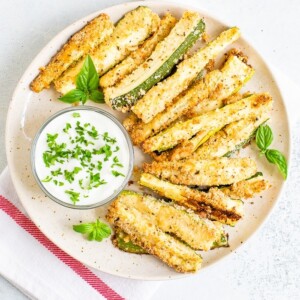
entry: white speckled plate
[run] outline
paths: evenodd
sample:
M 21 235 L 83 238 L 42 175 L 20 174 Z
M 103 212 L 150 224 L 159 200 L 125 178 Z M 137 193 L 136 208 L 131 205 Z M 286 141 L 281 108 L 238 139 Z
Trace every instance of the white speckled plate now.
M 60 206 L 45 196 L 39 188 L 33 177 L 30 166 L 30 151 L 31 143 L 37 131 L 45 120 L 54 113 L 68 106 L 56 100 L 58 95 L 52 88 L 39 94 L 33 93 L 29 88 L 29 84 L 36 75 L 39 67 L 45 65 L 50 58 L 71 35 L 82 27 L 86 22 L 102 12 L 108 13 L 114 21 L 118 20 L 123 14 L 139 5 L 146 5 L 161 15 L 168 10 L 179 18 L 183 11 L 189 9 L 198 10 L 205 20 L 208 34 L 213 37 L 228 27 L 207 13 L 197 9 L 175 4 L 143 1 L 127 3 L 96 12 L 76 22 L 61 32 L 40 52 L 26 71 L 15 90 L 8 112 L 6 132 L 6 148 L 9 167 L 14 184 L 21 201 L 31 218 L 46 236 L 62 249 L 80 261 L 99 270 L 112 274 L 130 278 L 149 280 L 163 280 L 185 276 L 177 273 L 150 255 L 135 255 L 122 252 L 113 247 L 109 239 L 101 243 L 86 241 L 83 237 L 72 230 L 72 225 L 82 221 L 92 221 L 99 217 L 104 217 L 106 208 L 102 208 L 84 211 L 74 210 Z M 229 235 L 230 247 L 202 253 L 204 259 L 203 268 L 207 267 L 229 254 L 249 238 L 258 228 L 267 217 L 279 197 L 284 182 L 274 166 L 267 163 L 265 159 L 259 157 L 253 144 L 240 154 L 257 158 L 259 168 L 272 183 L 272 188 L 261 195 L 245 204 L 245 217 L 235 228 L 225 227 Z M 249 56 L 251 65 L 255 68 L 256 73 L 245 89 L 258 92 L 267 91 L 273 96 L 275 103 L 270 124 L 275 134 L 275 140 L 272 147 L 279 149 L 289 157 L 289 127 L 284 103 L 278 87 L 266 63 L 248 42 L 241 37 L 233 46 L 239 48 Z M 135 163 L 140 164 L 144 159 L 142 154 L 136 149 L 135 158 Z M 125 117 L 118 113 L 113 114 L 121 119 Z M 111 110 L 102 105 L 106 110 Z M 221 54 L 218 59 L 222 60 Z

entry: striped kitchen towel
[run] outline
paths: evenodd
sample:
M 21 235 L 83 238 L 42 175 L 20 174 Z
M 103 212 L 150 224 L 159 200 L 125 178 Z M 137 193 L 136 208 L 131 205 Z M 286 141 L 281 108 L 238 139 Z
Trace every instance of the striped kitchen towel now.
M 70 256 L 59 248 L 46 237 L 35 225 L 30 219 L 22 207 L 13 186 L 7 167 L 0 176 L 0 274 L 18 288 L 31 299 L 53 299 L 57 300 L 80 299 L 114 299 L 145 300 L 150 299 L 159 286 L 160 282 L 139 281 L 117 277 L 89 268 Z

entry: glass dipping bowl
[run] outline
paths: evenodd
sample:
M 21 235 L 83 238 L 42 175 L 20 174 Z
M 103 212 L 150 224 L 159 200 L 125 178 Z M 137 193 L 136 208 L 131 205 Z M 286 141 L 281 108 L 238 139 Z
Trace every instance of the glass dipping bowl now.
M 56 113 L 49 118 L 45 122 L 38 131 L 32 143 L 31 152 L 31 165 L 34 177 L 39 186 L 44 193 L 51 199 L 57 203 L 61 205 L 69 208 L 78 209 L 92 209 L 106 204 L 115 198 L 124 188 L 127 184 L 132 174 L 133 169 L 134 153 L 133 146 L 130 138 L 127 132 L 123 126 L 114 116 L 102 109 L 90 106 L 76 106 L 64 109 Z M 36 166 L 36 155 L 42 155 L 42 153 L 36 153 L 37 144 L 41 135 L 43 131 L 47 126 L 51 122 L 58 117 L 64 114 L 73 111 L 92 111 L 100 114 L 105 117 L 109 119 L 116 125 L 117 125 L 124 136 L 128 147 L 129 155 L 129 162 L 128 171 L 125 175 L 124 179 L 121 185 L 108 197 L 98 202 L 90 204 L 74 204 L 68 203 L 59 199 L 55 196 L 49 192 L 42 182 L 37 173 Z

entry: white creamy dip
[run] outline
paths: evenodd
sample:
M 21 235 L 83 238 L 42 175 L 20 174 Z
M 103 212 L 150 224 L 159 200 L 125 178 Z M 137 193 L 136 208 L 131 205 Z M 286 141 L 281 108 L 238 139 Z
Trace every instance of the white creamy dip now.
M 44 189 L 53 197 L 65 203 L 80 206 L 92 205 L 104 201 L 115 193 L 128 180 L 127 175 L 131 172 L 130 153 L 130 149 L 125 136 L 120 127 L 108 117 L 96 111 L 79 109 L 77 110 L 69 110 L 57 116 L 46 125 L 41 132 L 37 140 L 33 157 L 34 161 L 36 174 Z

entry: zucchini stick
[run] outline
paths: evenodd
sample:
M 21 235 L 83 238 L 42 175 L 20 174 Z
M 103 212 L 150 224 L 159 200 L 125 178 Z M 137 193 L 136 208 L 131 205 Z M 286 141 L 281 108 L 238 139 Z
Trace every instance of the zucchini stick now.
M 168 159 L 171 160 L 178 160 L 182 159 L 187 158 L 193 154 L 198 148 L 201 145 L 207 141 L 210 137 L 214 136 L 216 132 L 219 132 L 222 128 L 221 126 L 220 128 L 216 128 L 212 130 L 203 130 L 198 132 L 195 136 L 188 140 L 184 140 L 173 149 L 169 150 Z
M 165 39 L 158 43 L 154 50 L 148 59 L 131 73 L 129 74 L 115 86 L 106 88 L 104 90 L 105 99 L 106 103 L 114 109 L 120 110 L 124 112 L 129 110 L 131 106 L 135 104 L 137 100 L 141 98 L 150 88 L 167 76 L 182 57 L 196 41 L 204 30 L 205 25 L 199 14 L 195 12 L 186 11 Z
M 233 199 L 246 199 L 253 198 L 255 194 L 261 193 L 263 191 L 270 188 L 271 186 L 267 180 L 265 180 L 262 176 L 258 176 L 253 178 L 235 183 L 227 187 L 225 187 L 221 188 L 221 190 L 224 194 Z
M 136 194 L 129 197 L 121 197 L 118 201 L 126 203 L 126 206 L 139 211 L 145 215 L 145 218 L 149 217 L 155 225 L 156 224 L 163 231 L 176 236 L 196 250 L 209 250 L 213 247 L 227 245 L 227 241 L 224 241 L 225 235 L 222 225 L 218 222 L 213 222 L 209 220 L 201 218 L 193 212 L 187 210 L 183 207 L 159 200 L 151 196 L 134 193 Z
M 199 115 L 214 110 L 223 106 L 225 99 L 228 99 L 231 95 L 236 93 L 254 74 L 254 69 L 242 61 L 235 55 L 230 55 L 224 64 L 221 70 L 214 70 L 209 73 L 198 83 L 193 85 L 177 97 L 172 105 L 170 105 L 167 109 L 156 116 L 148 123 L 140 123 L 131 134 L 134 143 L 139 144 L 149 137 L 166 128 L 180 117 L 187 115 L 189 117 Z M 235 97 L 236 101 L 242 98 Z
M 101 43 L 113 32 L 114 26 L 107 14 L 100 14 L 72 36 L 63 46 L 45 67 L 41 68 L 39 75 L 33 80 L 30 86 L 34 92 L 41 92 L 44 88 L 49 88 L 50 84 L 62 74 L 72 64 L 91 51 Z
M 131 133 L 134 129 L 140 122 L 140 121 L 135 114 L 131 113 L 123 122 L 123 125 L 128 132 Z
M 182 141 L 190 139 L 200 131 L 207 131 L 207 132 L 216 130 L 217 128 L 221 128 L 228 124 L 239 120 L 248 117 L 260 115 L 261 110 L 272 106 L 272 97 L 268 94 L 255 94 L 234 103 L 227 105 L 217 110 L 209 112 L 193 118 L 184 122 L 179 122 L 166 130 L 146 140 L 143 144 L 143 148 L 146 153 L 156 151 L 160 152 L 172 148 Z
M 121 250 L 129 253 L 140 254 L 147 254 L 147 253 L 144 249 L 139 246 L 132 243 L 130 236 L 119 228 L 115 228 L 115 232 L 113 238 L 112 236 L 112 241 L 113 245 Z
M 224 100 L 235 94 L 251 79 L 254 74 L 254 70 L 251 66 L 244 62 L 241 57 L 231 54 L 230 54 L 224 64 L 221 70 L 223 75 L 214 91 L 210 94 L 207 100 L 200 101 L 194 106 L 191 109 L 188 113 L 189 117 L 193 117 L 218 108 L 222 107 L 224 104 Z
M 230 55 L 222 69 L 222 76 L 215 89 L 209 96 L 208 98 L 198 102 L 198 103 L 191 108 L 189 114 L 196 115 L 200 115 L 206 112 L 214 110 L 223 106 L 223 101 L 239 91 L 242 87 L 254 74 L 254 70 L 236 56 Z M 194 153 L 198 147 L 223 127 L 223 126 L 211 130 L 198 132 L 193 139 L 185 140 L 179 145 L 175 149 L 171 150 L 170 157 L 171 160 L 179 160 L 188 157 Z
M 172 149 L 161 152 L 152 152 L 148 154 L 155 160 L 158 161 L 163 161 L 172 160 L 171 154 L 172 156 L 173 152 L 173 149 Z M 239 93 L 234 94 L 223 100 L 223 104 L 226 105 L 236 102 L 244 98 L 249 96 L 250 94 L 249 92 L 241 94 Z M 133 130 L 130 133 L 132 137 L 134 134 L 133 125 L 130 130 Z M 142 125 L 141 124 L 135 123 L 135 128 L 137 128 Z M 183 117 L 188 118 L 189 118 L 189 113 Z M 205 108 L 209 110 L 210 109 L 209 105 Z M 181 145 L 180 143 L 179 145 L 174 148 L 174 150 Z M 203 134 L 203 139 L 205 136 L 205 134 Z M 173 160 L 178 160 L 174 158 L 173 158 Z M 206 136 L 209 138 L 209 135 Z M 211 102 L 213 102 L 212 99 Z M 130 120 L 127 121 L 130 122 Z
M 257 172 L 257 169 L 255 161 L 249 158 L 217 158 L 213 160 L 192 160 L 192 159 L 181 161 L 170 161 L 145 163 L 143 167 L 143 171 L 151 174 L 162 179 L 167 180 L 175 184 L 180 184 L 192 186 L 215 186 L 232 184 L 249 178 Z
M 162 180 L 148 173 L 142 173 L 139 183 L 144 186 L 153 190 L 161 196 L 168 198 L 174 201 L 178 204 L 193 210 L 202 217 L 221 222 L 228 225 L 234 226 L 237 221 L 243 216 L 243 202 L 239 200 L 233 200 L 226 196 L 219 188 L 212 188 L 207 192 L 203 192 L 196 189 L 192 189 L 186 186 L 173 184 L 167 181 Z
M 120 63 L 100 78 L 100 87 L 105 88 L 114 85 L 124 78 L 125 76 L 129 74 L 146 60 L 150 56 L 156 45 L 168 35 L 176 23 L 176 18 L 169 13 L 167 13 L 161 20 L 158 30 L 141 45 L 139 47 L 136 51 L 134 51 L 128 56 Z
M 156 86 L 153 87 L 143 98 L 138 101 L 136 105 L 131 108 L 133 112 L 146 123 L 150 122 L 156 115 L 164 110 L 173 100 L 177 96 L 189 86 L 194 79 L 210 60 L 215 58 L 222 50 L 239 38 L 240 32 L 238 28 L 234 27 L 223 32 L 214 40 L 199 50 L 191 57 L 180 63 L 175 73 L 171 76 Z
M 172 205 L 165 205 L 161 207 L 156 220 L 159 228 L 165 232 L 170 233 L 189 245 L 192 249 L 207 251 L 214 248 L 228 246 L 227 238 L 221 223 L 202 218 L 193 212 L 188 212 L 184 208 L 180 208 Z
M 93 61 L 97 71 L 100 76 L 107 72 L 111 68 L 124 59 L 131 52 L 153 33 L 157 30 L 160 22 L 159 16 L 148 8 L 143 6 L 141 6 L 127 13 L 117 24 L 112 34 L 108 37 L 97 47 L 91 51 L 89 53 Z M 72 66 L 59 78 L 55 82 L 55 87 L 58 92 L 65 94 L 76 87 L 75 82 L 77 76 L 83 64 L 85 57 L 84 57 Z
M 194 249 L 207 251 L 213 248 L 218 247 L 227 246 L 227 239 L 222 224 L 218 222 L 214 222 L 200 217 L 193 212 L 187 210 L 183 207 L 175 205 L 171 203 L 167 203 L 150 196 L 143 196 L 141 200 L 131 204 L 138 208 L 142 202 L 149 210 L 150 214 L 155 214 L 157 226 L 162 230 L 171 234 L 174 235 Z
M 133 243 L 141 247 L 150 254 L 157 256 L 160 259 L 178 272 L 196 272 L 201 266 L 202 258 L 191 248 L 158 228 L 150 215 L 144 213 L 130 205 L 131 201 L 135 199 L 139 199 L 141 196 L 136 193 L 128 191 L 123 191 L 110 206 L 106 217 L 109 222 L 120 228 L 124 231 L 129 234 Z
M 137 145 L 143 142 L 148 138 L 163 130 L 179 118 L 186 113 L 202 99 L 206 99 L 211 91 L 214 90 L 218 82 L 222 76 L 221 71 L 215 70 L 206 75 L 203 79 L 199 82 L 193 85 L 186 91 L 185 91 L 179 95 L 171 106 L 170 106 L 164 111 L 156 115 L 150 122 L 146 123 L 141 122 L 132 130 L 131 135 L 133 142 Z
M 190 158 L 197 159 L 212 159 L 216 157 L 220 157 L 224 156 L 228 157 L 235 152 L 239 150 L 249 143 L 254 136 L 257 128 L 268 119 L 268 114 L 264 114 L 259 117 L 248 118 L 244 119 L 231 123 L 218 132 L 213 136 L 208 139 L 204 144 L 200 146 L 197 150 Z
M 203 144 L 206 144 L 207 139 L 211 141 L 215 140 L 215 135 L 219 136 L 219 130 L 221 135 L 224 131 L 222 130 L 220 131 L 221 128 L 216 128 L 215 130 L 209 131 L 199 131 L 193 138 L 184 141 L 173 149 L 162 152 L 159 154 L 153 152 L 149 154 L 157 161 L 170 160 L 179 160 L 183 158 L 189 158 L 187 157 L 193 158 L 191 155 L 197 151 L 196 149 Z M 230 96 L 223 101 L 225 105 L 227 104 L 233 103 L 244 98 L 249 96 L 249 92 L 244 94 L 234 94 Z M 204 112 L 209 111 L 214 105 L 215 100 L 210 100 L 204 108 L 203 105 L 201 111 Z M 204 159 L 209 159 L 214 157 L 205 157 L 203 156 L 203 160 Z M 246 139 L 243 145 L 236 145 L 241 147 L 247 143 Z M 228 143 L 232 144 L 230 143 L 232 142 L 228 137 Z M 215 157 L 220 157 L 224 155 L 222 155 Z M 225 128 L 230 125 L 229 123 Z M 251 139 L 249 135 L 248 139 Z M 221 140 L 225 143 L 227 142 Z M 197 107 L 199 108 L 199 104 Z M 231 150 L 235 151 L 234 149 Z

